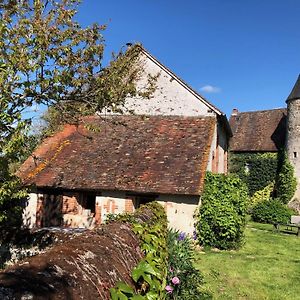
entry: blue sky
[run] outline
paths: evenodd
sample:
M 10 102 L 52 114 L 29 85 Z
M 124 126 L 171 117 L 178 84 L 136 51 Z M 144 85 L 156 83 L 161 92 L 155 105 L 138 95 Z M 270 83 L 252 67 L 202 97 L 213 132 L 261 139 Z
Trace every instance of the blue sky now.
M 155 57 L 188 83 L 196 90 L 230 116 L 232 108 L 237 108 L 241 111 L 268 109 L 285 106 L 285 101 L 295 82 L 300 71 L 300 1 L 295 0 L 187 0 L 83 0 L 77 18 L 82 25 L 87 25 L 93 22 L 109 25 L 104 34 L 107 47 L 107 53 L 118 50 L 128 42 L 141 42 Z

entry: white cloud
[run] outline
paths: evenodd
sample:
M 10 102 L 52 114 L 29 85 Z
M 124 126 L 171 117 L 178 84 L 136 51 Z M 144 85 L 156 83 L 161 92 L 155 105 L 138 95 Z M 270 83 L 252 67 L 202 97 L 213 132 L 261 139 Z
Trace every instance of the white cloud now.
M 202 87 L 201 86 L 200 91 L 207 93 L 217 93 L 221 92 L 221 89 L 218 87 L 217 87 L 210 85 L 206 85 Z

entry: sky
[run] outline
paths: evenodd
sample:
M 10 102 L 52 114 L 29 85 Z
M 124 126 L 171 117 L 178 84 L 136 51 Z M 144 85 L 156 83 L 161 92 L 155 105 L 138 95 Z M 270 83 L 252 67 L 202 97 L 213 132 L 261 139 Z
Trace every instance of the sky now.
M 229 116 L 233 108 L 243 111 L 259 110 L 285 107 L 285 102 L 300 72 L 300 0 L 140 0 L 83 0 L 78 12 L 77 19 L 81 25 L 86 26 L 94 22 L 108 25 L 103 34 L 106 42 L 106 53 L 108 58 L 112 51 L 117 51 L 129 42 L 140 42 L 149 52 L 197 91 Z

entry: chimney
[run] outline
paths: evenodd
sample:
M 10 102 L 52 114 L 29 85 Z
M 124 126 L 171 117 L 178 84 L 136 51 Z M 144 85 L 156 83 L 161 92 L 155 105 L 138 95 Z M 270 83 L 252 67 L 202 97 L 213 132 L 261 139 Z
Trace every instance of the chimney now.
M 234 108 L 232 111 L 231 116 L 236 116 L 239 112 L 237 108 Z

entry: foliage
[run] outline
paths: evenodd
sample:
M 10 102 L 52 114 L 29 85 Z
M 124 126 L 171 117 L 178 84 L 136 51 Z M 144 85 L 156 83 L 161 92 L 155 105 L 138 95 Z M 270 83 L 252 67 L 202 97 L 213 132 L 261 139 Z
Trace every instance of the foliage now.
M 13 115 L 10 114 L 9 109 L 10 105 L 8 99 L 3 99 L 0 94 L 0 152 L 0 230 L 4 228 L 10 228 L 20 225 L 22 209 L 20 204 L 22 204 L 23 200 L 26 196 L 26 190 L 21 188 L 20 187 L 19 179 L 13 174 L 11 169 L 12 165 L 19 161 L 25 154 L 26 150 L 26 135 L 23 134 L 26 132 L 26 122 L 22 121 L 20 113 L 17 113 Z M 0 82 L 1 80 L 1 75 L 7 71 L 3 69 L 0 72 Z
M 104 39 L 102 34 L 106 26 L 95 24 L 83 29 L 75 19 L 80 0 L 25 0 L 21 1 L 3 0 L 0 5 L 0 122 L 0 222 L 8 219 L 7 207 L 12 208 L 25 194 L 13 172 L 10 168 L 25 157 L 26 133 L 31 123 L 30 112 L 32 108 L 41 105 L 51 106 L 51 110 L 48 115 L 48 122 L 52 124 L 45 134 L 49 134 L 61 124 L 66 123 L 78 124 L 82 115 L 91 114 L 108 109 L 115 112 L 122 112 L 124 102 L 127 96 L 149 97 L 155 88 L 155 77 L 150 77 L 145 82 L 145 86 L 138 89 L 135 84 L 143 72 L 143 65 L 139 58 L 140 47 L 136 45 L 113 55 L 111 61 L 108 66 L 103 66 Z
M 132 272 L 132 278 L 135 284 L 135 289 L 126 284 L 121 282 L 117 283 L 116 287 L 110 290 L 112 300 L 135 299 L 147 299 L 151 300 L 158 299 L 165 299 L 166 294 L 164 289 L 166 285 L 167 265 L 167 245 L 166 241 L 167 237 L 167 220 L 165 212 L 162 206 L 156 202 L 152 202 L 142 206 L 135 212 L 133 220 L 132 215 L 117 215 L 115 219 L 126 222 L 128 220 L 133 226 L 133 230 L 138 236 L 141 242 L 140 246 L 146 257 L 144 257 Z M 149 221 L 149 215 L 151 216 Z
M 282 203 L 286 204 L 291 200 L 294 195 L 296 191 L 297 183 L 297 181 L 294 175 L 294 169 L 287 157 L 287 156 L 286 152 L 282 152 L 280 157 L 279 170 L 276 182 L 276 189 L 275 187 L 276 196 Z
M 199 270 L 194 267 L 194 252 L 191 238 L 185 234 L 172 229 L 168 231 L 168 268 L 167 285 L 166 289 L 168 293 L 167 299 L 180 299 L 184 300 L 203 299 L 211 299 L 210 295 L 202 291 L 201 286 L 203 283 L 203 278 Z
M 251 211 L 254 206 L 259 203 L 266 200 L 270 200 L 272 197 L 273 192 L 275 183 L 273 182 L 271 182 L 271 183 L 262 189 L 263 190 L 256 191 L 250 199 L 250 202 L 248 208 Z
M 282 224 L 289 223 L 291 218 L 291 215 L 295 214 L 295 212 L 282 203 L 279 199 L 274 199 L 270 200 L 266 200 L 261 202 L 257 204 L 253 207 L 252 214 L 251 216 L 254 221 L 262 223 L 279 224 L 277 223 Z
M 273 225 L 248 222 L 245 233 L 246 241 L 243 247 L 237 251 L 215 251 L 207 249 L 203 252 L 195 252 L 195 267 L 200 268 L 205 279 L 204 288 L 211 291 L 215 300 L 234 299 L 282 299 L 289 300 L 298 299 L 300 294 L 300 285 L 296 284 L 299 280 L 299 260 L 298 256 L 300 247 L 300 239 L 294 234 L 292 235 L 274 232 Z
M 261 190 L 267 186 L 276 179 L 278 163 L 277 153 L 231 153 L 230 156 L 229 169 L 230 173 L 237 174 L 243 182 L 247 185 L 249 191 L 250 197 L 257 191 Z
M 222 174 L 213 174 L 208 172 L 205 179 L 205 185 L 201 200 L 202 202 L 197 217 L 197 222 L 196 226 L 198 233 L 199 244 L 224 249 L 239 248 L 243 241 L 244 233 L 246 212 L 248 199 L 247 189 L 244 183 L 236 176 L 232 175 L 226 176 Z
M 10 99 L 10 109 L 12 113 L 18 111 L 35 104 L 57 105 L 56 108 L 65 111 L 71 119 L 77 113 L 82 113 L 82 107 L 87 111 L 91 112 L 100 111 L 104 108 L 118 109 L 118 105 L 122 104 L 127 95 L 142 93 L 144 97 L 146 90 L 138 91 L 135 85 L 135 81 L 142 70 L 138 64 L 139 47 L 132 47 L 125 53 L 121 51 L 113 56 L 109 67 L 104 68 L 102 64 L 104 49 L 104 39 L 102 34 L 106 27 L 98 24 L 93 24 L 89 27 L 83 28 L 74 20 L 80 0 L 66 0 L 56 1 L 52 0 L 18 1 L 1 1 L 0 10 L 1 21 L 0 30 L 0 47 L 1 55 L 0 66 L 7 68 L 8 72 L 0 82 L 0 87 L 3 98 Z

